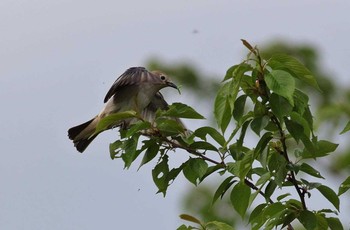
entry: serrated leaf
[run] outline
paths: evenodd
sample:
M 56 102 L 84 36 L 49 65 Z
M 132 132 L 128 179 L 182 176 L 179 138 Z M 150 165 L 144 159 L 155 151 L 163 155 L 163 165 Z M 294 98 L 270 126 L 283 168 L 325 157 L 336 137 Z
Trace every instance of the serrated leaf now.
M 269 122 L 269 117 L 267 116 L 264 116 L 260 117 L 254 118 L 250 125 L 251 125 L 251 129 L 259 136 L 260 136 L 260 132 L 266 127 Z
M 248 71 L 252 70 L 252 66 L 249 66 L 251 65 L 244 63 L 240 63 L 242 64 L 235 65 L 231 67 L 227 70 L 223 81 L 226 81 L 230 79 L 239 77 L 243 75 Z
M 280 202 L 276 202 L 271 204 L 270 204 L 266 206 L 267 207 L 263 210 L 264 216 L 267 220 L 268 219 L 275 216 L 276 215 L 284 210 L 285 210 L 286 207 L 281 203 Z
M 149 122 L 145 121 L 141 121 L 134 124 L 130 126 L 132 127 L 129 127 L 126 133 L 126 137 L 132 136 L 133 135 L 137 132 L 141 130 L 149 129 L 151 126 L 151 124 Z
M 240 182 L 233 187 L 230 197 L 231 202 L 234 208 L 243 219 L 248 207 L 250 198 L 251 192 L 250 188 L 242 182 Z
M 222 146 L 226 143 L 225 138 L 215 129 L 211 127 L 205 126 L 207 127 L 202 127 L 196 130 L 193 134 L 198 137 L 206 141 L 206 135 L 210 135 L 216 142 Z
M 97 125 L 96 129 L 94 134 L 97 134 L 105 130 L 117 125 L 123 120 L 130 118 L 136 117 L 137 113 L 134 111 L 123 111 L 125 112 L 121 112 L 110 115 L 105 117 L 101 119 Z
M 244 112 L 245 106 L 247 95 L 241 95 L 241 96 L 237 98 L 234 104 L 233 115 L 234 119 L 239 123 L 242 117 Z
M 333 217 L 329 217 L 327 218 L 326 218 L 328 225 L 331 230 L 342 230 L 344 229 L 342 224 L 338 218 Z
M 192 149 L 198 149 L 196 150 L 200 149 L 205 150 L 218 152 L 218 149 L 214 146 L 208 142 L 202 141 L 198 141 L 193 143 L 188 147 Z
M 153 159 L 157 154 L 159 150 L 159 144 L 153 140 L 149 140 L 149 141 L 145 143 L 150 143 L 147 146 L 147 148 L 143 158 L 140 164 L 139 168 Z
M 273 134 L 270 132 L 266 132 L 260 139 L 254 151 L 255 151 L 255 153 L 259 154 L 264 151 L 264 150 L 267 146 L 269 142 L 273 137 Z
M 122 151 L 121 147 L 122 148 L 124 144 L 125 143 L 119 140 L 115 141 L 115 142 L 110 144 L 109 147 L 110 152 L 110 156 L 112 160 L 116 158 L 118 158 L 121 156 L 119 155 Z
M 316 228 L 317 224 L 317 220 L 316 216 L 313 212 L 306 210 L 302 210 L 300 214 L 299 215 L 298 219 L 306 229 L 307 230 L 314 230 Z
M 155 183 L 158 188 L 158 194 L 159 192 L 163 193 L 164 197 L 166 195 L 166 191 L 168 187 L 168 183 L 167 176 L 169 172 L 168 160 L 168 156 L 166 155 L 164 155 L 161 160 L 155 167 L 152 171 L 152 175 L 154 183 Z
M 272 180 L 271 180 L 266 187 L 265 192 L 265 197 L 267 201 L 268 201 L 270 197 L 271 197 L 275 190 L 277 186 L 276 182 Z
M 344 193 L 350 189 L 350 176 L 348 177 L 346 177 L 348 178 L 344 180 L 340 186 L 338 192 L 338 196 L 339 196 Z
M 324 185 L 322 185 L 316 188 L 317 189 L 318 189 L 321 194 L 329 201 L 332 203 L 335 208 L 339 211 L 339 205 L 340 203 L 339 198 L 335 192 L 330 188 Z
M 240 87 L 241 83 L 244 73 L 252 69 L 252 67 L 246 63 L 242 63 L 235 68 L 232 73 L 232 80 L 222 85 L 217 94 L 214 105 L 214 114 L 217 122 L 223 133 L 224 133 L 232 117 L 232 113 L 234 109 L 234 103 L 237 97 Z
M 250 215 L 249 220 L 250 225 L 251 223 L 252 229 L 258 229 L 265 223 L 266 219 L 265 220 L 263 212 L 262 210 L 268 205 L 265 203 L 261 204 L 260 204 L 254 208 Z
M 286 126 L 286 127 L 289 132 L 296 141 L 299 142 L 299 141 L 302 137 L 304 133 L 304 129 L 303 126 L 294 121 L 290 120 L 286 118 L 284 119 Z
M 330 153 L 335 151 L 338 146 L 339 145 L 325 140 L 319 140 L 321 141 L 317 141 L 316 144 L 313 144 L 313 149 L 307 148 L 302 154 L 302 156 L 304 159 L 309 158 L 322 157 L 326 156 Z M 307 147 L 305 144 L 304 140 L 303 142 L 306 147 Z
M 324 179 L 324 178 L 320 173 L 320 172 L 313 168 L 313 167 L 306 163 L 302 163 L 300 166 L 299 170 L 304 172 L 310 175 L 315 177 Z
M 304 133 L 306 137 L 310 137 L 311 130 L 312 126 L 310 129 L 309 124 L 301 115 L 295 112 L 293 112 L 290 114 L 290 118 L 292 121 L 297 123 L 303 127 Z
M 176 229 L 179 230 L 192 230 L 197 229 L 191 226 L 187 226 L 183 224 L 183 225 L 180 226 Z
M 214 204 L 219 197 L 223 197 L 223 196 L 225 193 L 235 181 L 233 181 L 231 180 L 235 177 L 234 176 L 230 176 L 224 180 L 219 186 L 216 191 L 213 197 L 212 204 Z
M 163 117 L 158 117 L 156 120 L 156 126 L 163 135 L 168 136 L 172 136 L 180 134 L 185 132 L 183 125 L 174 120 L 165 118 Z
M 350 129 L 350 120 L 341 132 L 340 134 L 343 134 L 349 131 Z
M 194 217 L 190 215 L 186 214 L 181 214 L 179 217 L 184 220 L 195 223 L 197 224 L 202 225 L 201 221 Z
M 225 91 L 227 91 L 230 85 L 230 83 L 226 83 L 226 84 L 222 86 L 217 94 L 214 105 L 214 114 L 218 125 L 222 131 L 224 133 L 228 125 L 231 120 L 231 110 L 234 108 L 231 108 L 228 97 L 229 93 Z
M 252 165 L 254 161 L 254 151 L 250 150 L 251 151 L 248 151 L 240 161 L 236 162 L 239 167 L 239 177 L 241 180 L 245 180 L 244 179 L 249 172 L 252 168 Z
M 268 63 L 269 66 L 273 69 L 288 69 L 295 77 L 304 82 L 308 84 L 318 90 L 321 91 L 314 76 L 312 74 L 303 64 L 293 57 L 290 56 L 285 54 L 276 54 L 271 57 L 271 58 Z
M 262 184 L 265 184 L 271 177 L 271 173 L 269 172 L 264 173 L 266 174 L 261 175 L 259 179 L 257 181 L 255 185 L 258 186 Z
M 197 185 L 202 177 L 204 176 L 208 167 L 208 164 L 203 159 L 197 158 L 191 158 L 185 163 L 185 167 L 183 169 L 183 173 L 186 178 L 192 183 L 195 185 Z
M 121 156 L 124 162 L 125 166 L 123 167 L 128 168 L 129 168 L 134 160 L 138 157 L 141 152 L 140 150 L 137 150 L 138 138 L 139 140 L 140 134 L 136 134 L 124 141 L 125 146 L 124 147 L 124 151 L 125 153 Z
M 265 81 L 269 89 L 273 91 L 275 93 L 287 99 L 289 103 L 293 106 L 294 106 L 294 101 L 293 96 L 295 89 L 295 81 L 292 75 L 285 71 L 281 70 L 273 70 L 265 76 Z
M 210 221 L 212 222 L 208 222 L 205 226 L 205 230 L 233 230 L 235 229 L 231 226 L 225 223 L 217 221 Z
M 278 95 L 279 94 L 272 93 L 270 97 L 270 105 L 272 112 L 276 115 L 278 119 L 282 122 L 284 116 L 288 116 L 292 111 L 293 110 L 293 106 L 283 97 Z
M 317 230 L 328 230 L 328 224 L 326 218 L 325 219 L 324 215 L 322 215 L 318 213 L 316 214 L 317 222 Z
M 163 116 L 174 117 L 192 119 L 203 119 L 205 118 L 191 107 L 185 104 L 179 103 L 174 103 L 170 105 L 168 110 L 164 111 L 161 111 L 161 115 Z
M 292 195 L 289 193 L 285 193 L 287 194 L 283 194 L 277 197 L 277 201 L 280 201 L 286 197 Z

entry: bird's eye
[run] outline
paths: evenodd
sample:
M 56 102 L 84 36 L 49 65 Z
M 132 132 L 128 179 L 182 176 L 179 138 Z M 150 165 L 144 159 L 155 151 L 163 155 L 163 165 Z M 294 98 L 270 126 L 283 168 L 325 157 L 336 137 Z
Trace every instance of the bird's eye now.
M 160 78 L 162 81 L 166 80 L 166 77 L 163 75 L 161 75 Z

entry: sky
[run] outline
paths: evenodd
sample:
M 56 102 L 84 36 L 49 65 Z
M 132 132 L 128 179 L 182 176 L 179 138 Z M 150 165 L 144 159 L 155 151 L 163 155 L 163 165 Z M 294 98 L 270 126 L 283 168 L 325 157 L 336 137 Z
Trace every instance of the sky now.
M 191 185 L 181 176 L 170 188 L 165 199 L 158 193 L 151 176 L 152 164 L 137 171 L 137 165 L 125 171 L 120 160 L 110 160 L 107 146 L 117 138 L 116 132 L 107 132 L 100 135 L 83 154 L 77 152 L 67 137 L 67 129 L 90 119 L 102 109 L 104 96 L 115 79 L 130 66 L 143 66 L 149 58 L 156 57 L 168 63 L 188 62 L 194 64 L 203 74 L 223 77 L 227 68 L 240 62 L 245 51 L 239 39 L 245 39 L 260 46 L 277 39 L 284 39 L 293 43 L 310 43 L 320 50 L 322 63 L 340 84 L 348 84 L 350 27 L 350 1 L 271 1 L 227 1 L 189 0 L 167 1 L 154 0 L 144 1 L 90 1 L 1 0 L 0 5 L 0 103 L 2 107 L 0 127 L 1 160 L 0 165 L 0 229 L 30 229 L 174 229 L 183 223 L 177 216 L 182 213 L 181 198 Z M 187 103 L 202 113 L 208 113 L 207 108 L 197 108 L 195 101 L 164 89 L 168 101 Z M 173 155 L 179 162 L 187 157 L 183 152 Z M 197 124 L 191 121 L 190 128 L 196 129 Z

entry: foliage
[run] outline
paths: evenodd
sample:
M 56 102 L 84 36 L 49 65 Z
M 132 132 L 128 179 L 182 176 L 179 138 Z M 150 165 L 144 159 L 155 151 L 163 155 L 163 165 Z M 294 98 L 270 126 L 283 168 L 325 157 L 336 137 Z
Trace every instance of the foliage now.
M 192 107 L 179 103 L 172 104 L 167 111 L 157 111 L 155 120 L 151 123 L 143 120 L 136 114 L 127 111 L 127 116 L 140 120 L 129 129 L 120 131 L 121 139 L 109 145 L 112 159 L 121 158 L 128 169 L 140 155 L 144 155 L 140 167 L 151 162 L 155 162 L 152 176 L 159 193 L 165 195 L 172 182 L 182 173 L 191 184 L 198 185 L 210 176 L 218 175 L 223 179 L 212 197 L 214 203 L 228 192 L 233 209 L 244 219 L 248 219 L 252 229 L 271 229 L 276 227 L 292 229 L 297 221 L 307 229 L 344 229 L 337 216 L 340 207 L 339 196 L 349 190 L 349 178 L 342 183 L 337 194 L 333 189 L 319 182 L 325 178 L 308 162 L 327 156 L 337 149 L 338 145 L 327 140 L 320 140 L 314 129 L 314 119 L 309 106 L 309 96 L 302 91 L 301 85 L 307 85 L 317 90 L 321 89 L 311 72 L 296 59 L 285 54 L 272 55 L 269 59 L 264 59 L 257 48 L 242 40 L 249 53 L 244 61 L 229 68 L 216 95 L 214 105 L 214 115 L 219 129 L 209 126 L 200 127 L 188 135 L 184 127 L 171 118 L 204 119 Z M 184 214 L 179 217 L 192 223 L 190 226 L 182 225 L 177 229 L 234 229 L 225 222 L 215 221 L 204 223 L 192 216 Z M 316 191 L 333 205 L 334 209 L 310 210 L 307 201 Z M 182 150 L 189 153 L 189 159 L 176 167 L 169 167 L 169 157 L 172 157 L 171 150 Z M 245 145 L 245 139 L 248 132 L 254 132 L 259 139 L 254 148 Z M 101 121 L 106 128 L 115 122 L 108 117 Z M 266 201 L 256 204 L 255 199 L 260 195 Z M 288 193 L 292 187 L 296 196 Z M 317 181 L 307 181 L 313 176 Z M 347 125 L 343 132 L 350 130 Z M 142 140 L 141 135 L 148 137 Z

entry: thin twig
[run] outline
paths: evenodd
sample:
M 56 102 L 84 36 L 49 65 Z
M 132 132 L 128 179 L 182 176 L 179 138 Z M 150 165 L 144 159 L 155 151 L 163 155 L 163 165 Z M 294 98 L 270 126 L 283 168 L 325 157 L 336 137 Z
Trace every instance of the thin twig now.
M 291 163 L 289 159 L 287 151 L 286 138 L 280 123 L 277 118 L 273 115 L 272 115 L 271 119 L 276 125 L 278 129 L 280 134 L 280 138 L 282 145 L 283 151 L 283 155 L 287 162 L 290 163 Z M 305 193 L 302 192 L 300 188 L 296 179 L 294 171 L 290 170 L 290 180 L 294 186 L 299 196 L 304 210 L 307 210 L 305 199 Z

